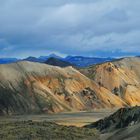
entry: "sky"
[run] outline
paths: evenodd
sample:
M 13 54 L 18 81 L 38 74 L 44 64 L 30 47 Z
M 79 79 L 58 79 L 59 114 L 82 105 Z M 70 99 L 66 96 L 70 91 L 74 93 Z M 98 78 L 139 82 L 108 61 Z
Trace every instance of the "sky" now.
M 131 56 L 140 55 L 140 0 L 0 0 L 0 57 L 12 57 L 23 58 L 29 56 L 36 56 L 36 57 L 53 53 L 63 56 L 70 55 L 74 55 L 106 57 L 114 57 Z

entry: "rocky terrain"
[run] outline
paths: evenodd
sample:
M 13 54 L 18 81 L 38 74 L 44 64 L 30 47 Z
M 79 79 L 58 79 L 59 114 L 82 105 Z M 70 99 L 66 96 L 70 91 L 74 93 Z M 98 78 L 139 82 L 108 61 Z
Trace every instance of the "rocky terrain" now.
M 84 126 L 87 128 L 96 128 L 102 132 L 109 132 L 113 131 L 117 129 L 123 128 L 134 125 L 135 124 L 136 124 L 140 123 L 140 107 L 138 106 L 131 108 L 122 108 L 120 109 L 116 112 L 108 117 L 105 118 L 93 123 L 89 125 Z
M 94 128 L 98 129 L 102 134 L 103 132 L 102 139 L 105 140 L 129 140 L 129 139 L 139 140 L 140 136 L 140 107 L 136 106 L 137 107 L 127 108 L 122 108 L 120 109 L 116 112 L 108 117 L 107 117 L 104 119 L 102 119 L 89 125 L 86 125 L 85 128 Z
M 140 130 L 140 123 L 138 124 L 127 127 L 117 130 L 112 133 L 103 134 L 101 135 L 100 140 L 140 140 L 140 132 L 139 134 Z
M 98 85 L 103 87 L 107 89 L 124 101 L 127 105 L 131 106 L 140 105 L 140 68 L 139 70 L 140 64 L 140 58 L 138 57 L 132 57 L 130 58 L 125 58 L 97 65 L 82 69 L 80 71 L 88 77 L 97 83 Z

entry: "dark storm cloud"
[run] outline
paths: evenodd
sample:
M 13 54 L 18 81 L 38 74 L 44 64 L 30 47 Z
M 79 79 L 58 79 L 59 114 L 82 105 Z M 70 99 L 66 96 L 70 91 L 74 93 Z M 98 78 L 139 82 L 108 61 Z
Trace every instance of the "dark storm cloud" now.
M 140 1 L 138 0 L 95 0 L 50 0 L 40 0 L 42 1 L 34 0 L 1 0 L 0 3 L 0 56 L 3 57 L 11 56 L 12 57 L 24 57 L 30 55 L 46 55 L 51 52 L 63 54 L 85 55 L 96 56 L 104 56 L 111 55 L 109 56 L 132 55 L 136 55 L 140 53 L 139 44 L 140 46 L 140 38 L 139 40 L 140 32 L 140 17 L 139 13 Z

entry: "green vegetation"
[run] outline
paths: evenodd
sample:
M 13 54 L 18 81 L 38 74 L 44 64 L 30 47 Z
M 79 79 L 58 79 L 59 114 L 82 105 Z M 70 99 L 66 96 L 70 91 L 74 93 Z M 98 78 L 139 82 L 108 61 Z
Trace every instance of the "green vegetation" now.
M 48 122 L 43 122 L 25 121 L 18 121 L 14 122 L 0 122 L 0 140 L 92 140 L 97 140 L 99 139 L 99 135 L 97 131 L 95 129 L 81 128 L 76 127 L 72 126 L 64 126 L 58 125 L 54 123 Z

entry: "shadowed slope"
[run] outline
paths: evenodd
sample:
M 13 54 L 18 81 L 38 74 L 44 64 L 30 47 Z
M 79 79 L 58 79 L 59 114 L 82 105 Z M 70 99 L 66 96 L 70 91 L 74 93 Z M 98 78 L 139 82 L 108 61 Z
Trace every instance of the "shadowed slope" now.
M 120 109 L 116 112 L 108 117 L 106 117 L 106 118 L 85 126 L 87 128 L 96 128 L 102 132 L 111 132 L 117 129 L 123 128 L 136 124 L 140 123 L 140 107 L 134 107 L 132 108 L 122 108 Z
M 102 134 L 101 135 L 100 140 L 139 140 L 140 138 L 140 107 L 136 106 L 137 107 L 127 108 L 122 108 L 118 110 L 118 111 L 106 118 L 85 126 L 87 128 L 96 128 L 101 131 Z
M 57 66 L 61 67 L 74 66 L 74 64 L 72 64 L 66 61 L 55 58 L 52 57 L 48 59 L 45 63 L 49 65 Z

